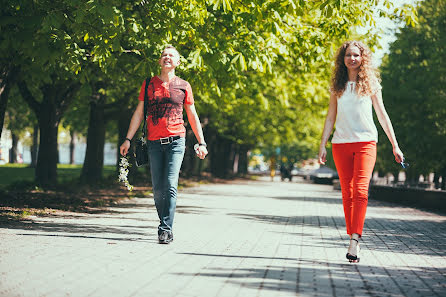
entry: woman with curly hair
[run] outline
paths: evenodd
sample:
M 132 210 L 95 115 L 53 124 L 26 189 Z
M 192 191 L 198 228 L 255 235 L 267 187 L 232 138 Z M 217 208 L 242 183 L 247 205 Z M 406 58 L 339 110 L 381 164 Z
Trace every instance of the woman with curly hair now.
M 368 189 L 376 159 L 377 130 L 373 120 L 372 105 L 380 123 L 392 145 L 396 162 L 403 163 L 403 154 L 399 147 L 390 119 L 384 107 L 379 80 L 379 75 L 372 65 L 370 50 L 360 41 L 347 41 L 338 50 L 335 62 L 330 91 L 331 93 L 328 112 L 325 122 L 319 150 L 319 162 L 325 165 L 327 154 L 326 145 L 334 125 L 336 122 L 336 126 L 332 141 L 332 148 L 333 156 L 340 180 L 347 233 L 351 239 L 346 256 L 349 262 L 359 262 L 359 239 L 362 235 L 368 199 Z

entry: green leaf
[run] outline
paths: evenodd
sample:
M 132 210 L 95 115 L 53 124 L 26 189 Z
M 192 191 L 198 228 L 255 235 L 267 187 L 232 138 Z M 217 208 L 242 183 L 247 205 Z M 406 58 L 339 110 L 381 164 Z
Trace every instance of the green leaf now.
M 223 3 L 223 8 L 226 13 L 226 11 L 230 11 L 232 10 L 231 5 L 231 0 L 224 0 L 222 1 Z
M 119 39 L 114 39 L 112 45 L 113 52 L 114 51 L 116 52 L 121 50 L 121 45 Z
M 138 27 L 136 23 L 133 23 L 132 26 L 132 30 L 136 33 L 140 32 L 139 31 Z
M 240 69 L 243 71 L 246 71 L 247 69 L 246 60 L 245 62 L 245 57 L 243 56 L 244 55 L 240 53 L 239 56 Z
M 326 15 L 329 19 L 333 14 L 333 8 L 331 6 L 327 6 L 326 13 Z

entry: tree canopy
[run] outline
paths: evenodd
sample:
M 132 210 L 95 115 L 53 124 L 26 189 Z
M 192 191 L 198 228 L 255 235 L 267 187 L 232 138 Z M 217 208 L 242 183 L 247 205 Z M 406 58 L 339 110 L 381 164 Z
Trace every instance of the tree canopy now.
M 382 73 L 383 97 L 398 138 L 399 143 L 410 165 L 408 172 L 410 176 L 417 179 L 420 174 L 436 173 L 446 177 L 446 163 L 444 158 L 446 137 L 446 73 L 445 51 L 446 37 L 446 2 L 438 0 L 425 0 L 420 5 L 418 9 L 419 22 L 416 26 L 403 28 L 390 48 L 390 52 L 383 62 Z M 391 154 L 381 154 L 379 164 L 383 170 L 389 171 L 392 158 Z M 384 134 L 380 134 L 385 150 L 390 150 Z
M 359 26 L 376 26 L 374 19 L 377 14 L 391 18 L 402 18 L 410 23 L 416 20 L 415 12 L 407 7 L 396 9 L 390 13 L 391 1 L 322 0 L 318 1 L 288 0 L 253 1 L 243 0 L 168 0 L 164 1 L 82 0 L 12 0 L 2 4 L 0 48 L 0 60 L 2 64 L 2 82 L 6 82 L 8 72 L 16 74 L 10 83 L 18 83 L 26 101 L 38 115 L 41 137 L 49 129 L 57 128 L 67 109 L 85 110 L 86 104 L 77 101 L 85 100 L 95 107 L 120 111 L 131 110 L 136 104 L 139 87 L 145 78 L 159 73 L 157 62 L 162 48 L 168 44 L 176 46 L 182 56 L 182 64 L 177 71 L 179 75 L 190 82 L 193 88 L 200 117 L 205 124 L 205 133 L 217 143 L 224 139 L 232 149 L 239 146 L 250 148 L 262 146 L 300 146 L 305 150 L 316 148 L 328 99 L 328 80 L 333 52 L 341 42 L 351 37 Z M 55 169 L 55 164 L 49 155 L 36 166 L 49 166 Z M 359 37 L 373 46 L 376 41 L 377 35 L 369 34 Z M 52 136 L 45 149 L 53 152 L 57 140 Z M 210 162 L 225 159 L 217 154 L 210 154 Z M 57 116 L 48 121 L 44 120 L 54 112 Z M 85 112 L 78 112 L 78 117 L 86 117 Z

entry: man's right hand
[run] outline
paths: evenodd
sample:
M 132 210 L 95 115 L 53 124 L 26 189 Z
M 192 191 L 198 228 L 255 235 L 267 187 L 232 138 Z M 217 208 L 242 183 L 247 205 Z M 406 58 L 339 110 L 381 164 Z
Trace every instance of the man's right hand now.
M 129 140 L 125 140 L 120 147 L 120 152 L 122 156 L 126 156 L 129 150 L 130 146 L 130 142 Z

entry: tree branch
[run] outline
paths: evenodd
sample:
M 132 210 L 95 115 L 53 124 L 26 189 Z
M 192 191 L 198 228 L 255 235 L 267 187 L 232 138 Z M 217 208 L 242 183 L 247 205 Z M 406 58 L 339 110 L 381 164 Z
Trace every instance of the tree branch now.
M 41 105 L 35 98 L 27 86 L 26 81 L 20 80 L 17 83 L 18 88 L 20 93 L 22 97 L 25 101 L 36 114 L 36 115 L 40 113 Z
M 71 83 L 66 89 L 60 96 L 57 105 L 58 113 L 57 118 L 58 116 L 58 120 L 60 120 L 64 112 L 69 105 L 74 99 L 74 94 L 79 90 L 81 85 L 78 83 Z

